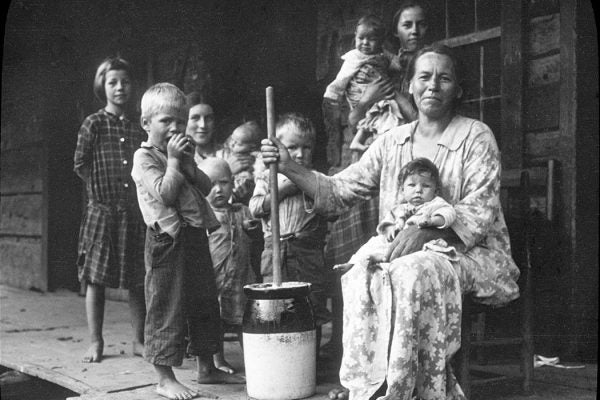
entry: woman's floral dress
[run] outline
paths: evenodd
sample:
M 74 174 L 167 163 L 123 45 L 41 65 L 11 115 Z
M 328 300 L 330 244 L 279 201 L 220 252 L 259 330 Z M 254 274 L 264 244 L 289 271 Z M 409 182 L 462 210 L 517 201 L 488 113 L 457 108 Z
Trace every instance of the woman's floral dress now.
M 500 175 L 500 154 L 492 132 L 483 122 L 456 115 L 442 135 L 433 161 L 440 171 L 443 198 L 454 206 L 458 217 L 451 227 L 466 245 L 466 252 L 453 261 L 443 253 L 427 250 L 416 252 L 375 268 L 354 267 L 342 277 L 344 303 L 343 358 L 340 373 L 341 383 L 350 390 L 350 399 L 368 399 L 387 380 L 389 399 L 411 399 L 414 391 L 422 399 L 460 399 L 465 398 L 448 364 L 460 346 L 462 294 L 470 291 L 475 299 L 485 304 L 500 305 L 517 298 L 519 270 L 512 259 L 508 234 L 499 199 Z M 368 198 L 379 191 L 380 219 L 403 194 L 397 178 L 401 167 L 412 160 L 412 137 L 417 125 L 416 121 L 390 130 L 374 142 L 359 161 L 336 175 L 329 177 L 317 173 L 318 185 L 314 208 L 322 212 L 339 212 L 358 200 Z

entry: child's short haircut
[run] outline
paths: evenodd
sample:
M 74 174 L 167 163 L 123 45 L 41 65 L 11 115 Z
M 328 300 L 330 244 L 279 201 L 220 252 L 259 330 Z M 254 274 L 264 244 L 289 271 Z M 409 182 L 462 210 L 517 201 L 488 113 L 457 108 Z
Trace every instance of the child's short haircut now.
M 106 75 L 108 71 L 115 70 L 125 70 L 132 80 L 132 68 L 130 64 L 125 60 L 119 57 L 108 57 L 101 63 L 96 72 L 93 86 L 93 90 L 96 97 L 102 102 L 106 102 L 105 81 Z
M 361 25 L 370 28 L 378 39 L 383 40 L 385 37 L 386 30 L 385 25 L 382 20 L 378 16 L 371 14 L 361 17 L 357 23 L 356 28 Z
M 208 175 L 210 175 L 212 171 L 224 170 L 231 178 L 233 175 L 231 169 L 227 161 L 223 159 L 216 157 L 208 157 L 205 159 L 201 160 L 198 166 L 200 169 Z
M 178 108 L 187 109 L 185 94 L 176 86 L 166 82 L 164 83 L 158 83 L 150 87 L 143 95 L 141 101 L 141 118 L 149 118 L 167 108 Z
M 426 158 L 416 158 L 401 168 L 398 179 L 401 186 L 407 178 L 409 176 L 416 174 L 420 175 L 424 173 L 428 173 L 435 182 L 436 186 L 436 191 L 440 189 L 441 183 L 438 169 L 433 162 Z
M 276 126 L 276 135 L 279 140 L 279 133 L 281 129 L 289 125 L 294 127 L 309 140 L 313 147 L 314 147 L 316 139 L 316 132 L 313 124 L 309 118 L 299 113 L 295 112 L 291 112 L 280 115 L 277 121 Z
M 253 142 L 258 142 L 262 137 L 262 130 L 260 126 L 257 121 L 251 120 L 243 123 L 235 128 L 230 136 L 230 142 L 235 141 L 237 136 L 236 132 L 243 128 L 247 132 L 250 134 L 249 140 Z

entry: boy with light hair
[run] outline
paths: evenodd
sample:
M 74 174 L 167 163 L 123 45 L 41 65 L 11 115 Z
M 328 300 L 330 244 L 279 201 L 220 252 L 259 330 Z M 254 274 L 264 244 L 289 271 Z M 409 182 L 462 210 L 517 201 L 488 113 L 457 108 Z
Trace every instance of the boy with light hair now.
M 189 338 L 187 353 L 197 357 L 198 383 L 216 383 L 219 379 L 211 358 L 220 350 L 221 326 L 215 281 L 208 245 L 207 233 L 217 229 L 220 225 L 205 197 L 211 191 L 211 181 L 196 165 L 194 158 L 194 145 L 185 134 L 188 113 L 185 96 L 175 85 L 160 82 L 148 89 L 141 100 L 141 125 L 149 137 L 134 154 L 132 174 L 137 189 L 140 208 L 147 226 L 145 250 L 146 271 L 145 286 L 147 313 L 145 325 L 145 358 L 154 366 L 159 378 L 156 393 L 170 399 L 188 399 L 198 395 L 195 391 L 185 386 L 176 379 L 172 368 L 181 364 L 185 353 L 184 342 L 187 334 Z

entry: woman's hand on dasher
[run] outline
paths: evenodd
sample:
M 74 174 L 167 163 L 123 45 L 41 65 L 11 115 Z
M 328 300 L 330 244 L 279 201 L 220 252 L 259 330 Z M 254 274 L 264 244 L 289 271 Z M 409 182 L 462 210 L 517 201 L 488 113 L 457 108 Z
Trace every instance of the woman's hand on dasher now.
M 285 166 L 288 163 L 292 162 L 291 157 L 286 147 L 276 138 L 270 139 L 269 138 L 261 140 L 261 150 L 262 160 L 266 167 L 273 163 L 277 163 L 280 168 Z

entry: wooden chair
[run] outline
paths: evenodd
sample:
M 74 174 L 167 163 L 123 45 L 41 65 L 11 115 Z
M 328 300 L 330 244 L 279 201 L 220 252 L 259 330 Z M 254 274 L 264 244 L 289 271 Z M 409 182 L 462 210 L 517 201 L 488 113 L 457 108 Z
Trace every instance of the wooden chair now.
M 504 170 L 502 174 L 501 197 L 504 214 L 511 232 L 510 224 L 520 220 L 519 225 L 511 230 L 520 232 L 518 240 L 511 236 L 511 244 L 514 259 L 521 271 L 520 284 L 521 293 L 520 298 L 512 302 L 510 306 L 519 306 L 521 316 L 521 331 L 519 337 L 506 337 L 489 339 L 485 337 L 485 318 L 488 313 L 494 313 L 494 308 L 475 303 L 468 294 L 464 296 L 461 341 L 461 348 L 455 358 L 458 379 L 467 398 L 470 398 L 472 385 L 486 384 L 509 378 L 501 375 L 492 375 L 481 378 L 477 378 L 470 373 L 471 353 L 472 349 L 479 349 L 494 346 L 520 346 L 520 355 L 522 378 L 522 389 L 525 395 L 531 393 L 531 384 L 533 376 L 533 272 L 531 264 L 531 256 L 532 232 L 530 222 L 531 212 L 532 188 L 541 189 L 545 198 L 545 218 L 549 221 L 554 221 L 554 200 L 555 160 L 548 160 L 544 166 L 513 170 Z M 477 321 L 473 325 L 476 329 L 472 332 L 472 317 Z

